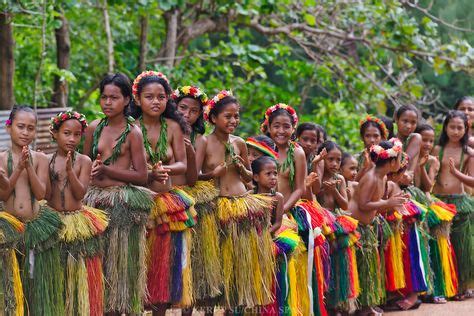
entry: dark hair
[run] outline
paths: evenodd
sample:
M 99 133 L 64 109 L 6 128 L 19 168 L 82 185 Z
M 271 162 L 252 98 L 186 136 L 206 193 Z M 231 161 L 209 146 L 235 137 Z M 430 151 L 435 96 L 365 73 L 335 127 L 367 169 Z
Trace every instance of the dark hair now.
M 384 137 L 384 132 L 380 125 L 373 121 L 369 120 L 366 120 L 360 127 L 360 135 L 363 139 L 366 129 L 370 127 L 374 127 L 378 129 L 380 133 L 382 140 Z
M 458 99 L 457 99 L 454 105 L 454 109 L 457 110 L 458 110 L 459 106 L 463 103 L 467 101 L 473 102 L 474 104 L 474 97 L 470 96 L 464 96 Z
M 25 112 L 30 113 L 34 115 L 36 122 L 37 120 L 37 115 L 34 110 L 30 107 L 26 105 L 14 105 L 10 112 L 9 117 L 10 124 L 12 124 L 18 112 Z
M 270 114 L 268 120 L 268 126 L 270 126 L 275 118 L 282 115 L 285 115 L 290 118 L 290 120 L 293 126 L 296 123 L 291 115 L 286 109 L 280 108 Z
M 307 122 L 299 124 L 296 130 L 296 137 L 300 137 L 303 132 L 308 130 L 312 131 L 316 131 L 316 133 L 318 133 L 318 129 L 316 125 L 316 124 L 310 122 Z
M 277 163 L 274 158 L 264 155 L 256 159 L 251 163 L 251 167 L 253 174 L 259 174 L 262 170 L 265 165 L 271 163 L 277 165 Z M 258 182 L 257 184 L 255 180 L 252 180 L 253 183 L 255 187 L 256 192 L 258 188 Z
M 272 149 L 276 150 L 275 149 L 275 144 L 273 140 L 269 137 L 265 135 L 258 135 L 250 137 L 254 139 L 257 141 L 265 144 Z
M 394 137 L 394 127 L 393 120 L 390 118 L 386 116 L 380 116 L 381 121 L 382 120 L 386 127 L 388 131 L 388 138 L 386 139 L 390 139 Z
M 188 95 L 184 96 L 180 96 L 175 100 L 175 104 L 178 105 L 180 101 L 187 98 L 196 100 L 200 103 L 201 113 L 197 119 L 191 127 L 192 131 L 193 131 L 198 134 L 204 134 L 205 132 L 205 121 L 203 116 L 203 112 L 205 104 L 203 104 L 200 98 L 194 98 Z
M 434 132 L 435 130 L 432 126 L 426 123 L 418 125 L 415 131 L 415 133 L 419 133 L 420 134 L 425 131 L 429 130 Z
M 378 155 L 374 152 L 371 151 L 370 153 L 370 157 L 372 161 L 378 167 L 382 166 L 391 161 L 398 158 L 398 154 L 397 157 L 392 157 L 388 159 L 378 159 Z M 379 143 L 379 144 L 383 149 L 387 150 L 393 147 L 394 145 L 393 143 L 387 140 L 385 140 Z
M 398 108 L 398 109 L 395 113 L 395 120 L 399 119 L 405 112 L 412 111 L 416 113 L 418 119 L 420 117 L 418 109 L 414 106 L 410 104 L 408 105 L 404 105 Z
M 469 131 L 468 120 L 467 115 L 463 112 L 455 110 L 450 110 L 447 114 L 445 120 L 444 120 L 441 134 L 439 138 L 438 144 L 442 147 L 443 147 L 448 143 L 449 139 L 446 130 L 448 124 L 451 119 L 456 118 L 460 118 L 464 121 L 465 133 L 461 139 L 460 141 L 464 152 L 467 152 L 467 148 L 469 137 L 468 129 Z
M 213 115 L 217 117 L 224 109 L 227 105 L 232 103 L 239 104 L 238 100 L 233 96 L 227 96 L 218 101 L 210 111 L 209 114 L 209 122 L 212 124 L 214 124 L 214 122 L 212 122 L 212 117 Z
M 132 94 L 132 87 L 129 77 L 122 73 L 116 73 L 114 74 L 109 74 L 104 77 L 100 83 L 99 87 L 101 95 L 104 92 L 105 86 L 111 84 L 116 86 L 120 89 L 122 94 L 125 98 L 128 97 L 130 101 L 125 107 L 123 111 L 124 115 L 129 115 L 130 105 L 133 99 Z
M 327 149 L 326 150 L 328 154 L 331 150 L 336 149 L 343 153 L 343 152 L 339 145 L 332 141 L 325 141 L 325 142 L 321 144 L 317 150 L 317 154 L 320 154 L 323 149 Z
M 180 113 L 177 111 L 175 102 L 171 97 L 172 90 L 169 84 L 166 80 L 161 77 L 153 75 L 154 76 L 145 76 L 138 82 L 137 87 L 137 96 L 140 96 L 141 92 L 146 85 L 153 83 L 157 83 L 163 86 L 164 90 L 168 97 L 165 110 L 162 115 L 166 118 L 168 118 L 178 123 L 182 131 L 186 134 L 190 131 L 187 123 Z M 142 109 L 136 104 L 134 99 L 132 103 L 132 107 L 131 116 L 137 119 L 142 115 Z
M 343 152 L 341 159 L 341 163 L 340 167 L 342 168 L 347 162 L 350 159 L 354 158 L 351 154 L 347 152 Z

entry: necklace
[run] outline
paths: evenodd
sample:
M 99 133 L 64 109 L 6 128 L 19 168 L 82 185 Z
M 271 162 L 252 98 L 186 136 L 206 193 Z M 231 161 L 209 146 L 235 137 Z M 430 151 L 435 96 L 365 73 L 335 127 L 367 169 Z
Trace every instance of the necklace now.
M 144 125 L 142 117 L 139 118 L 139 120 L 143 136 L 143 140 L 145 149 L 151 161 L 152 165 L 154 165 L 160 161 L 165 162 L 168 146 L 167 133 L 167 124 L 165 118 L 161 115 L 160 120 L 161 124 L 160 133 L 156 144 L 153 149 L 148 138 L 146 126 Z
M 49 164 L 49 169 L 52 183 L 58 183 L 60 179 L 59 178 L 59 174 L 55 169 L 55 163 L 57 155 L 56 151 L 53 155 L 51 160 Z M 65 207 L 65 190 L 69 184 L 69 179 L 66 175 L 65 180 L 63 186 L 59 188 L 60 192 L 61 206 L 64 211 Z M 74 169 L 74 165 L 76 157 L 76 153 L 75 150 L 72 156 L 72 163 Z

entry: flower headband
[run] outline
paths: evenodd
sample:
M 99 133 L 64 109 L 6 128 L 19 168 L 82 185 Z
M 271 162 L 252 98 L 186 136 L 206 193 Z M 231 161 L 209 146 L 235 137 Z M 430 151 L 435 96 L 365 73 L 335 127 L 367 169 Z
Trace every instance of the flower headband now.
M 202 105 L 206 105 L 208 101 L 208 96 L 202 90 L 195 86 L 181 86 L 176 89 L 172 94 L 172 98 L 176 101 L 177 99 L 187 97 L 191 97 L 200 101 Z
M 216 104 L 220 101 L 226 97 L 231 96 L 233 95 L 231 91 L 226 90 L 222 90 L 215 96 L 207 102 L 207 105 L 204 110 L 204 119 L 207 121 L 211 120 L 209 115 L 213 108 L 215 108 Z
M 137 76 L 133 83 L 132 89 L 132 93 L 135 98 L 138 98 L 138 85 L 141 80 L 146 77 L 156 76 L 165 80 L 168 85 L 169 85 L 169 81 L 168 79 L 163 73 L 154 71 L 145 71 L 143 72 Z
M 5 125 L 7 126 L 11 126 L 12 124 L 12 120 L 8 119 L 5 121 Z
M 382 131 L 382 137 L 383 139 L 387 139 L 389 135 L 389 132 L 384 122 L 380 119 L 376 117 L 369 114 L 367 114 L 366 117 L 361 120 L 360 119 L 359 126 L 360 127 L 364 124 L 369 121 L 373 122 L 379 126 Z
M 87 121 L 84 115 L 75 111 L 69 111 L 65 112 L 62 112 L 55 116 L 51 118 L 50 127 L 49 125 L 50 131 L 59 130 L 60 126 L 63 122 L 68 120 L 70 119 L 74 119 L 78 120 L 81 124 L 82 128 L 82 133 L 84 132 L 87 127 L 88 126 Z
M 272 113 L 280 109 L 283 109 L 289 113 L 293 120 L 293 128 L 295 128 L 298 122 L 298 117 L 295 110 L 290 106 L 286 104 L 282 103 L 278 103 L 268 108 L 265 113 L 265 117 L 264 121 L 261 125 L 261 130 L 264 134 L 267 131 L 269 123 L 269 118 Z
M 402 148 L 403 146 L 400 140 L 396 138 L 393 138 L 388 141 L 393 144 L 393 148 L 385 149 L 379 145 L 371 145 L 370 150 L 371 154 L 372 152 L 376 154 L 377 156 L 377 160 L 382 159 L 382 160 L 386 160 L 391 158 L 395 158 L 402 152 Z
M 278 153 L 273 149 L 269 146 L 263 142 L 260 142 L 255 139 L 251 137 L 246 140 L 246 144 L 251 147 L 254 148 L 259 151 L 265 155 L 270 157 L 276 160 L 278 159 Z

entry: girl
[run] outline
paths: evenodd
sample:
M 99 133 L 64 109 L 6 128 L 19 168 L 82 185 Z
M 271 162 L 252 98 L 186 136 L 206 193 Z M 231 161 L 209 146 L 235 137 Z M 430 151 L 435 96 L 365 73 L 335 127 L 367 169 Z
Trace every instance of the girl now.
M 356 177 L 356 181 L 360 180 L 364 174 L 368 172 L 373 166 L 373 165 L 369 156 L 369 150 L 372 145 L 377 145 L 383 140 L 387 140 L 388 138 L 389 132 L 385 125 L 383 121 L 378 118 L 368 114 L 365 118 L 360 121 L 360 135 L 363 141 L 365 150 L 359 154 L 358 159 L 358 166 L 359 170 Z
M 271 197 L 255 194 L 248 194 L 245 184 L 252 179 L 245 142 L 240 138 L 232 135 L 240 121 L 240 106 L 236 98 L 228 91 L 223 90 L 209 101 L 204 116 L 214 127 L 213 132 L 208 136 L 200 178 L 205 179 L 214 178 L 219 190 L 220 196 L 217 200 L 217 219 L 220 225 L 222 233 L 219 244 L 211 239 L 212 246 L 220 245 L 224 295 L 224 305 L 228 308 L 240 306 L 252 307 L 258 305 L 266 305 L 272 300 L 271 289 L 272 278 L 274 270 L 271 235 L 269 230 L 271 213 Z M 249 250 L 248 245 L 254 245 Z
M 433 154 L 439 156 L 440 168 L 433 191 L 439 198 L 448 204 L 452 204 L 456 205 L 457 214 L 454 218 L 451 233 L 451 237 L 457 259 L 459 275 L 459 298 L 463 300 L 465 293 L 469 294 L 469 290 L 474 288 L 474 276 L 472 267 L 474 264 L 474 255 L 473 218 L 472 214 L 474 207 L 474 200 L 466 194 L 464 188 L 466 183 L 472 185 L 471 181 L 474 174 L 473 167 L 472 150 L 468 147 L 469 131 L 468 118 L 464 113 L 459 111 L 449 111 L 443 124 L 443 128 L 439 140 L 439 145 L 435 147 Z
M 147 156 L 148 170 L 148 183 L 147 187 L 156 193 L 155 202 L 156 206 L 152 209 L 151 220 L 148 224 L 148 241 L 149 259 L 147 285 L 149 295 L 148 302 L 157 308 L 157 312 L 164 315 L 169 304 L 187 303 L 188 307 L 191 303 L 192 291 L 191 267 L 183 262 L 184 257 L 190 258 L 190 232 L 188 228 L 194 226 L 195 214 L 191 213 L 190 207 L 194 204 L 192 198 L 181 189 L 173 187 L 170 176 L 184 176 L 187 167 L 186 152 L 184 142 L 184 135 L 189 133 L 187 124 L 183 118 L 176 110 L 174 102 L 171 97 L 172 90 L 166 77 L 161 72 L 147 71 L 141 73 L 134 81 L 132 90 L 136 107 L 133 114 L 137 119 L 136 123 L 140 126 L 143 136 L 144 145 Z
M 62 274 L 58 243 L 58 236 L 61 223 L 57 213 L 40 208 L 38 201 L 43 200 L 48 186 L 47 159 L 44 154 L 30 150 L 29 146 L 35 138 L 36 132 L 37 116 L 31 108 L 24 106 L 14 106 L 7 121 L 7 131 L 11 137 L 11 149 L 0 154 L 1 168 L 7 171 L 9 183 L 0 193 L 6 211 L 25 222 L 25 251 L 23 275 L 23 284 L 30 308 L 31 314 L 64 314 L 64 302 L 62 296 Z M 35 261 L 35 269 L 30 265 Z
M 357 174 L 358 163 L 355 157 L 350 154 L 346 152 L 342 155 L 341 161 L 341 165 L 340 170 L 341 174 L 344 178 L 347 184 L 347 198 L 349 202 L 353 195 L 355 187 L 357 186 L 356 178 Z
M 320 202 L 322 206 L 334 212 L 338 208 L 347 211 L 348 203 L 345 178 L 339 174 L 341 163 L 342 151 L 338 145 L 331 141 L 325 141 L 318 149 L 318 154 L 320 154 L 324 148 L 327 153 L 324 158 L 324 170 L 322 174 L 318 174 L 318 178 L 321 179 L 321 190 L 315 193 L 319 202 Z
M 299 144 L 303 149 L 307 158 L 307 164 L 308 168 L 311 168 L 311 163 L 315 155 L 318 148 L 326 139 L 326 134 L 322 127 L 313 123 L 301 123 L 296 130 L 296 138 Z M 312 171 L 308 170 L 308 174 Z
M 253 137 L 249 137 L 246 141 L 246 144 L 248 148 L 248 154 L 250 165 L 255 160 L 262 156 L 270 156 L 277 160 L 278 154 L 274 149 L 275 145 L 272 139 L 267 136 L 263 135 L 258 135 Z
M 431 155 L 431 152 L 434 146 L 435 136 L 435 130 L 431 125 L 427 124 L 423 124 L 417 127 L 416 132 L 421 135 L 422 143 L 421 143 L 419 163 L 415 173 L 415 182 L 419 183 L 420 188 L 429 196 L 431 190 L 435 182 L 435 176 L 437 175 L 439 168 L 439 162 L 436 157 Z
M 454 109 L 465 113 L 468 118 L 469 136 L 469 145 L 470 147 L 474 147 L 474 138 L 473 134 L 472 126 L 474 122 L 474 98 L 470 96 L 464 96 L 457 100 L 454 106 Z
M 132 91 L 130 81 L 124 74 L 118 73 L 105 76 L 100 84 L 100 104 L 105 117 L 94 121 L 89 125 L 86 131 L 83 151 L 93 160 L 91 175 L 91 184 L 84 198 L 84 203 L 89 206 L 102 209 L 108 214 L 110 221 L 105 234 L 105 244 L 104 267 L 106 286 L 105 312 L 112 313 L 142 313 L 146 290 L 145 227 L 150 210 L 153 204 L 152 197 L 153 193 L 145 188 L 137 186 L 145 184 L 147 180 L 146 158 L 141 131 L 126 114 L 132 97 Z
M 383 288 L 382 279 L 382 271 L 380 265 L 380 256 L 377 237 L 378 225 L 376 218 L 377 212 L 384 212 L 402 206 L 407 200 L 407 196 L 403 193 L 398 193 L 387 199 L 383 199 L 385 190 L 386 175 L 399 170 L 402 150 L 402 143 L 395 138 L 390 141 L 383 141 L 378 145 L 372 145 L 370 148 L 370 157 L 375 166 L 366 173 L 361 179 L 354 195 L 355 202 L 350 210 L 353 217 L 359 221 L 358 229 L 360 233 L 360 240 L 361 246 L 357 252 L 357 263 L 359 274 L 359 279 L 361 283 L 360 290 L 359 301 L 365 313 L 371 313 L 379 315 L 381 312 L 376 310 L 376 306 L 383 303 L 385 289 Z
M 85 116 L 77 112 L 67 111 L 52 118 L 50 128 L 53 139 L 58 145 L 57 151 L 49 156 L 49 172 L 51 183 L 51 189 L 47 197 L 48 204 L 41 208 L 59 213 L 63 225 L 60 234 L 62 260 L 66 263 L 64 271 L 65 280 L 64 287 L 66 291 L 65 314 L 71 315 L 76 313 L 82 315 L 103 315 L 104 307 L 104 290 L 102 264 L 102 251 L 100 245 L 100 237 L 108 225 L 107 215 L 103 211 L 82 205 L 82 200 L 86 192 L 89 182 L 92 163 L 90 158 L 75 151 L 87 126 Z M 86 284 L 80 281 L 84 280 Z

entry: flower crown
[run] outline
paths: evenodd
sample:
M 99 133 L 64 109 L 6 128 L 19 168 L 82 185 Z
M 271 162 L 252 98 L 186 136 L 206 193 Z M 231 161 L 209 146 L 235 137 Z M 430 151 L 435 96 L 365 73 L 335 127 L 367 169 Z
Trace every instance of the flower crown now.
M 382 160 L 386 160 L 391 158 L 395 158 L 402 152 L 402 148 L 403 146 L 400 140 L 396 138 L 393 138 L 388 141 L 393 144 L 393 148 L 385 149 L 379 145 L 372 145 L 370 148 L 370 153 L 375 153 L 377 156 L 377 160 L 382 159 Z
M 132 93 L 135 99 L 138 98 L 138 85 L 141 80 L 146 77 L 156 76 L 165 80 L 168 85 L 169 85 L 169 81 L 168 79 L 163 73 L 149 70 L 151 71 L 145 71 L 138 75 L 133 82 L 132 91 Z
M 261 152 L 265 155 L 270 157 L 276 160 L 278 159 L 278 153 L 273 149 L 269 146 L 263 142 L 260 142 L 255 139 L 251 137 L 246 140 L 246 144 L 251 147 Z
M 208 101 L 208 96 L 202 90 L 195 86 L 181 86 L 176 89 L 172 94 L 172 98 L 176 101 L 177 99 L 187 97 L 191 97 L 200 101 L 202 105 L 206 105 Z
M 389 133 L 389 132 L 384 122 L 380 119 L 376 117 L 369 114 L 367 114 L 365 118 L 361 119 L 359 123 L 359 128 L 364 124 L 369 121 L 376 123 L 380 128 L 382 131 L 382 138 L 384 139 L 388 139 Z
M 298 117 L 295 110 L 290 106 L 281 102 L 270 107 L 266 110 L 265 115 L 264 121 L 261 125 L 261 130 L 264 134 L 267 131 L 269 123 L 269 118 L 272 113 L 280 109 L 283 109 L 288 112 L 291 116 L 293 120 L 293 128 L 295 128 L 298 122 Z
M 78 120 L 81 124 L 82 128 L 82 133 L 84 132 L 87 127 L 88 126 L 87 121 L 84 115 L 75 111 L 65 111 L 67 112 L 62 112 L 55 116 L 51 118 L 50 127 L 49 125 L 50 131 L 59 130 L 60 126 L 63 122 L 68 120 L 70 119 L 74 119 Z
M 204 110 L 204 119 L 207 121 L 211 120 L 210 119 L 210 113 L 217 103 L 226 97 L 231 96 L 233 95 L 231 91 L 225 90 L 220 91 L 220 92 L 207 102 L 207 105 Z
M 7 126 L 11 126 L 12 124 L 12 120 L 11 119 L 7 119 L 5 122 L 6 127 Z

